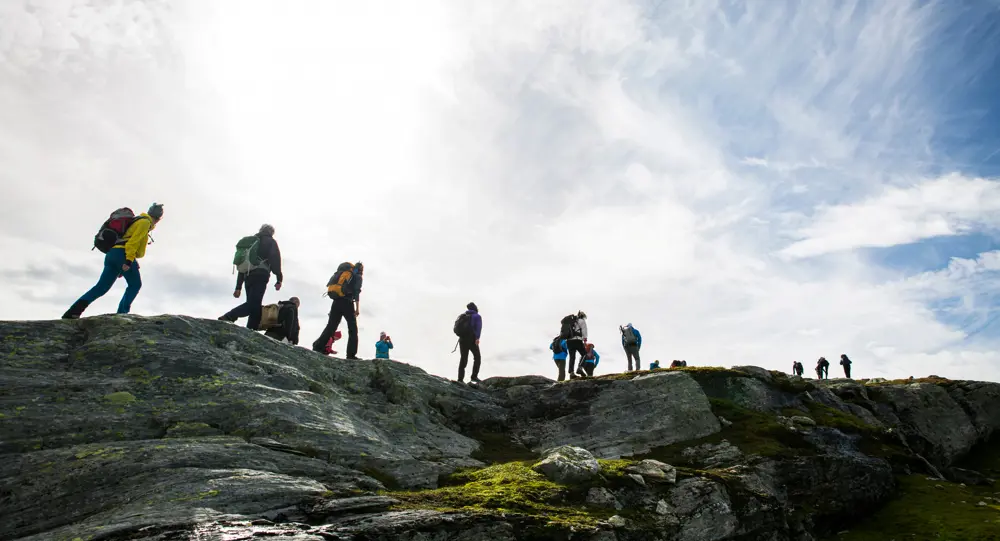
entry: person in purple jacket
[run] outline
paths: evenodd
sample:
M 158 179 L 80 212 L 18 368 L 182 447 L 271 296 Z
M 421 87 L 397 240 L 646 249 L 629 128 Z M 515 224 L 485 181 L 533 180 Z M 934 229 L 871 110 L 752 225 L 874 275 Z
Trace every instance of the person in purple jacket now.
M 474 302 L 470 302 L 467 306 L 467 311 L 456 320 L 455 331 L 459 338 L 458 345 L 460 349 L 460 361 L 458 377 L 458 382 L 463 382 L 469 354 L 471 352 L 474 360 L 470 382 L 475 384 L 480 382 L 478 375 L 481 365 L 480 338 L 482 327 L 482 319 Z

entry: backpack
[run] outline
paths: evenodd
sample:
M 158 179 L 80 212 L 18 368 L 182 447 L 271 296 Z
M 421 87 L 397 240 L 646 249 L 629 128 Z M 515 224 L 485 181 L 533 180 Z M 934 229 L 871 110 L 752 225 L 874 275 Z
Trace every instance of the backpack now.
M 349 262 L 345 262 L 340 264 L 335 272 L 328 282 L 327 287 L 327 295 L 332 299 L 347 297 L 351 291 L 351 287 L 355 273 L 355 265 Z
M 556 337 L 551 344 L 551 348 L 554 354 L 560 354 L 565 351 L 562 346 L 562 337 Z
M 94 238 L 94 248 L 105 254 L 122 240 L 128 228 L 138 219 L 143 218 L 135 216 L 134 212 L 130 208 L 124 207 L 118 209 L 111 213 L 110 217 L 102 225 Z
M 279 320 L 280 306 L 277 304 L 269 304 L 262 307 L 261 318 L 259 326 L 259 330 L 265 330 L 280 326 Z
M 244 274 L 259 268 L 270 269 L 266 260 L 262 259 L 259 253 L 260 241 L 258 236 L 254 235 L 241 238 L 236 245 L 236 250 L 233 261 L 233 264 L 239 273 Z
M 469 312 L 464 312 L 456 318 L 453 328 L 454 333 L 460 338 L 468 338 L 473 336 L 472 321 L 472 316 Z
M 638 339 L 632 327 L 620 327 L 623 338 L 623 344 L 626 346 L 634 346 L 638 344 Z
M 561 321 L 560 338 L 567 339 L 573 336 L 576 329 L 576 322 L 578 318 L 574 313 L 565 317 Z

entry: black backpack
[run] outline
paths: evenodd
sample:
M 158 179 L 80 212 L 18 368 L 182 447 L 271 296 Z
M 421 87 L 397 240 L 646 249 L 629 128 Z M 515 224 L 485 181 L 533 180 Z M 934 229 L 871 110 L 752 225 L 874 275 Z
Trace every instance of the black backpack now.
M 472 315 L 467 312 L 463 312 L 455 321 L 453 328 L 454 333 L 460 338 L 466 338 L 471 337 L 473 333 L 471 321 L 472 321 Z
M 556 337 L 551 344 L 551 348 L 554 354 L 559 354 L 564 352 L 562 345 L 562 337 Z
M 94 247 L 91 249 L 96 249 L 105 254 L 121 241 L 129 227 L 142 216 L 136 216 L 130 208 L 124 207 L 114 211 L 106 221 L 102 224 L 94 238 Z
M 572 314 L 564 317 L 561 321 L 560 337 L 564 339 L 568 339 L 573 336 L 574 332 L 575 332 L 576 322 L 578 318 L 576 314 Z

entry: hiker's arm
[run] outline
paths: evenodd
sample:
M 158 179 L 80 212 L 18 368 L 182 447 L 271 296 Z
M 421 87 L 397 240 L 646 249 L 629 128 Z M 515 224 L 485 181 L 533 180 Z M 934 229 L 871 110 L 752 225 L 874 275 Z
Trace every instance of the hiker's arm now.
M 246 277 L 245 273 L 241 272 L 237 274 L 237 280 L 236 284 L 235 291 L 241 291 Z
M 150 219 L 136 219 L 130 227 L 131 233 L 129 239 L 125 245 L 126 264 L 131 265 L 134 260 L 140 247 L 146 244 L 151 223 Z
M 272 272 L 277 279 L 277 283 L 283 283 L 283 276 L 281 266 L 281 258 L 280 249 L 276 241 L 272 239 L 271 242 L 271 252 L 268 258 L 268 262 Z

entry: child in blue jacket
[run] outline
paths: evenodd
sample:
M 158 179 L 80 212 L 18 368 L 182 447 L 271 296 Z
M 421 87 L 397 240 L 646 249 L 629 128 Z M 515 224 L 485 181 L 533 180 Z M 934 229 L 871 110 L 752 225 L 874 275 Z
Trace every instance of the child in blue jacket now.
M 599 362 L 600 356 L 594 347 L 593 343 L 586 343 L 586 353 L 582 359 L 577 372 L 580 376 L 589 377 L 593 377 L 593 373 Z
M 550 348 L 553 352 L 553 359 L 558 369 L 558 381 L 564 381 L 566 375 L 565 370 L 568 352 L 567 340 L 559 337 L 555 337 L 550 345 Z
M 380 340 L 375 344 L 376 352 L 375 359 L 389 359 L 389 350 L 394 348 L 390 337 L 383 331 L 380 335 Z

